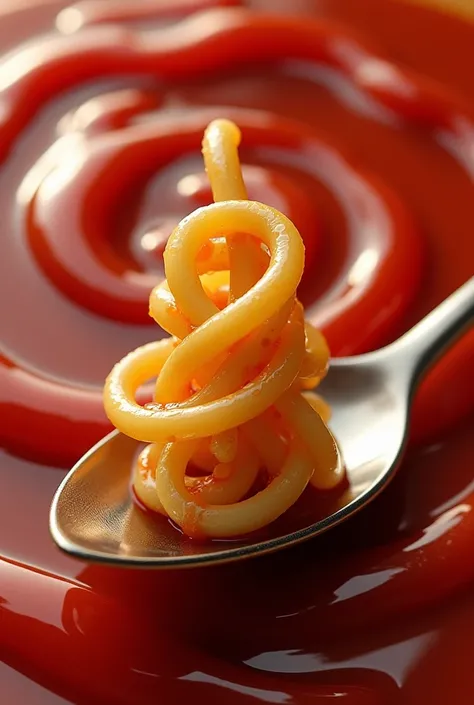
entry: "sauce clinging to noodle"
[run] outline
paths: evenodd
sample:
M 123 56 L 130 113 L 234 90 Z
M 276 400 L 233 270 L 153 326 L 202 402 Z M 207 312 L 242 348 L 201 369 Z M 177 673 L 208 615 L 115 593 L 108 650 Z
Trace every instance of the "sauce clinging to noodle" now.
M 336 444 L 316 408 L 320 403 L 317 396 L 304 397 L 302 391 L 316 386 L 328 369 L 328 349 L 323 336 L 308 323 L 304 324 L 302 308 L 295 295 L 303 273 L 304 249 L 300 234 L 284 215 L 264 204 L 248 201 L 238 155 L 240 132 L 235 124 L 226 120 L 214 120 L 204 132 L 203 153 L 215 203 L 188 215 L 170 235 L 164 254 L 166 279 L 150 294 L 150 314 L 173 338 L 153 342 L 132 352 L 114 367 L 103 388 L 106 413 L 117 428 L 133 438 L 156 444 L 152 450 L 145 449 L 147 467 L 153 462 L 157 466 L 144 474 L 140 461 L 134 479 L 135 491 L 144 504 L 169 516 L 188 534 L 221 538 L 243 535 L 262 528 L 280 516 L 296 502 L 309 482 L 319 489 L 332 489 L 344 478 Z M 203 478 L 185 479 L 186 470 L 199 449 L 215 457 L 216 466 Z M 156 377 L 155 403 L 142 406 L 134 400 L 139 385 Z M 249 496 L 262 465 L 271 479 L 265 488 Z

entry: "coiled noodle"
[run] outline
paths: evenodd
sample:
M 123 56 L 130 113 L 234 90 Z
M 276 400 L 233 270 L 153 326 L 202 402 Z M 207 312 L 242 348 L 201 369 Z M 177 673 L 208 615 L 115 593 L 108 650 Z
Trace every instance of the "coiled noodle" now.
M 203 139 L 203 154 L 215 202 L 184 218 L 170 236 L 164 255 L 166 279 L 150 295 L 150 316 L 172 336 L 135 349 L 113 368 L 105 384 L 104 403 L 107 416 L 118 429 L 132 438 L 151 444 L 141 454 L 133 477 L 136 494 L 147 507 L 169 516 L 188 536 L 231 537 L 250 533 L 274 521 L 298 500 L 308 483 L 321 490 L 334 488 L 342 479 L 343 471 L 336 444 L 324 421 L 329 413 L 323 401 L 311 391 L 327 372 L 329 352 L 322 334 L 304 321 L 303 310 L 295 295 L 304 267 L 304 247 L 297 229 L 284 215 L 269 206 L 248 200 L 238 156 L 240 130 L 231 121 L 217 119 L 208 126 Z M 153 403 L 142 406 L 135 400 L 137 389 L 151 378 L 157 378 Z

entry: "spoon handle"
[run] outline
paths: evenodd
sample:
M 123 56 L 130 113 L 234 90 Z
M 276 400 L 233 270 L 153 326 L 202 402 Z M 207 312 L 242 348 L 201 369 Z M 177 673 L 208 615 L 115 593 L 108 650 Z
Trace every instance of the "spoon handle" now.
M 387 352 L 398 358 L 398 364 L 402 363 L 410 373 L 410 377 L 414 379 L 428 370 L 428 369 L 444 351 L 447 347 L 454 343 L 472 323 L 474 315 L 474 277 L 471 277 L 468 281 L 446 299 L 410 330 L 387 348 Z

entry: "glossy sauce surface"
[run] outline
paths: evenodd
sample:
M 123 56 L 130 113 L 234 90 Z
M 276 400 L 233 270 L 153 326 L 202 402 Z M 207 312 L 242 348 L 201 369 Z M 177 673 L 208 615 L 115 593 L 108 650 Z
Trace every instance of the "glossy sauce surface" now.
M 188 702 L 269 703 L 472 703 L 474 686 L 469 656 L 474 621 L 472 543 L 474 382 L 467 371 L 474 363 L 474 334 L 470 332 L 431 373 L 416 398 L 411 449 L 402 470 L 385 496 L 338 531 L 288 553 L 236 566 L 190 573 L 137 573 L 80 564 L 58 554 L 47 534 L 48 504 L 64 470 L 109 429 L 101 405 L 101 384 L 115 359 L 157 334 L 146 315 L 148 292 L 162 272 L 161 252 L 168 233 L 182 216 L 211 199 L 198 152 L 203 129 L 211 117 L 232 117 L 242 127 L 244 169 L 250 197 L 274 205 L 295 221 L 307 245 L 307 269 L 300 293 L 314 321 L 321 325 L 336 356 L 372 349 L 396 337 L 473 273 L 472 209 L 474 165 L 473 89 L 471 63 L 474 27 L 453 18 L 383 0 L 305 0 L 294 4 L 293 15 L 284 17 L 285 2 L 204 2 L 168 4 L 148 2 L 92 2 L 71 8 L 53 1 L 0 16 L 0 46 L 9 53 L 0 65 L 0 204 L 2 209 L 0 415 L 0 653 L 5 663 L 0 679 L 0 701 L 52 705 L 63 702 L 165 704 Z

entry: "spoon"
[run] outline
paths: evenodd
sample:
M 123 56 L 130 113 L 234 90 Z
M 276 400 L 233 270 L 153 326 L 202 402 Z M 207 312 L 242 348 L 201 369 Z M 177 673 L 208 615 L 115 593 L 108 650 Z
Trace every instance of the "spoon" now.
M 154 517 L 138 508 L 132 498 L 130 480 L 132 464 L 141 445 L 115 430 L 91 449 L 66 476 L 55 494 L 50 511 L 50 529 L 53 539 L 62 550 L 79 558 L 131 566 L 155 568 L 200 566 L 233 561 L 278 550 L 300 542 L 323 532 L 349 518 L 377 496 L 393 477 L 399 465 L 406 444 L 409 414 L 413 393 L 421 378 L 447 346 L 453 343 L 472 322 L 474 311 L 474 278 L 472 278 L 396 342 L 374 352 L 357 356 L 332 360 L 328 375 L 320 387 L 321 394 L 332 407 L 331 429 L 337 439 L 347 471 L 349 487 L 342 491 L 328 493 L 323 502 L 315 496 L 311 510 L 299 508 L 300 502 L 287 513 L 291 518 L 274 522 L 265 534 L 259 533 L 238 541 L 225 540 L 202 543 L 188 539 L 175 527 L 161 517 Z

